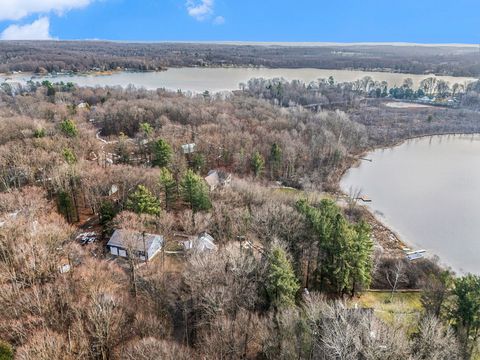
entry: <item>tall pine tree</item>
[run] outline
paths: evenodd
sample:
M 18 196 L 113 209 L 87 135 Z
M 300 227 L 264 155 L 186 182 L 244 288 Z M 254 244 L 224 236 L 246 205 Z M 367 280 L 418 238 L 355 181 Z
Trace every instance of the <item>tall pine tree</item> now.
M 277 143 L 273 143 L 270 150 L 269 162 L 270 170 L 270 175 L 272 179 L 278 178 L 280 174 L 280 171 L 282 163 L 282 151 L 280 147 Z
M 176 188 L 176 183 L 174 178 L 171 172 L 166 168 L 162 168 L 160 171 L 160 177 L 159 181 L 163 192 L 164 198 L 165 207 L 167 211 L 171 209 L 177 197 Z
M 163 167 L 167 167 L 170 163 L 172 155 L 172 149 L 170 145 L 165 141 L 163 139 L 159 139 L 153 143 L 151 147 L 152 161 L 153 166 Z
M 285 250 L 278 246 L 274 246 L 269 255 L 267 261 L 266 288 L 271 305 L 277 308 L 294 305 L 295 301 L 295 295 L 299 288 L 299 284 L 293 270 L 292 265 L 288 259 Z
M 207 210 L 211 208 L 211 204 L 209 196 L 209 192 L 206 184 L 203 179 L 199 176 L 193 171 L 189 169 L 186 173 L 182 179 L 180 183 L 180 192 L 183 200 L 187 202 L 194 213 L 200 211 Z
M 353 295 L 356 291 L 368 286 L 371 280 L 373 244 L 370 238 L 370 227 L 365 223 L 351 224 L 346 220 L 339 207 L 331 200 L 323 199 L 317 207 L 310 206 L 306 200 L 300 200 L 297 204 L 297 209 L 304 215 L 310 230 L 311 242 L 315 243 L 318 249 L 316 276 L 316 285 L 322 290 L 342 295 L 349 293 Z
M 265 165 L 265 161 L 261 154 L 257 151 L 252 156 L 250 165 L 253 172 L 255 176 L 256 177 L 260 176 L 264 169 Z

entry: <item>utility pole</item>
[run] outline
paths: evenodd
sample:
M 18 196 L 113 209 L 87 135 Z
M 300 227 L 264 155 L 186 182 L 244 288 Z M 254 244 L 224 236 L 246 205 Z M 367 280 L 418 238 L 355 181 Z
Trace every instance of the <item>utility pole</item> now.
M 142 231 L 142 237 L 143 241 L 144 253 L 145 263 L 148 264 L 148 256 L 146 248 L 146 244 L 145 237 L 146 232 L 144 231 Z

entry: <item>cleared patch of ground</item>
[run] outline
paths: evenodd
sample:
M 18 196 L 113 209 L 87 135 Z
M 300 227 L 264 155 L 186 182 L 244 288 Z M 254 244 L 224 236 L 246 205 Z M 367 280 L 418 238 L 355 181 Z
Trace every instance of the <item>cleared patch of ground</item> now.
M 388 102 L 384 104 L 386 105 L 385 106 L 392 108 L 400 109 L 404 109 L 423 108 L 430 108 L 433 106 L 415 103 L 405 102 Z
M 380 319 L 388 323 L 400 322 L 406 327 L 408 331 L 414 331 L 414 326 L 418 317 L 422 314 L 423 310 L 421 302 L 421 292 L 417 291 L 400 291 L 396 292 L 392 295 L 390 291 L 366 291 L 359 296 L 351 300 L 353 306 L 357 306 L 363 308 L 373 308 L 376 316 Z

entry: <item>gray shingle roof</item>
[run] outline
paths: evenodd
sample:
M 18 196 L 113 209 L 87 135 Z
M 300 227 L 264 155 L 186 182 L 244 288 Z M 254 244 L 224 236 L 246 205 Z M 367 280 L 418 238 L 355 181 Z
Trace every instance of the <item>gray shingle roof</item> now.
M 125 249 L 130 247 L 137 251 L 141 251 L 148 250 L 156 238 L 162 245 L 164 241 L 163 236 L 154 234 L 145 233 L 145 246 L 144 243 L 143 234 L 140 232 L 130 231 L 132 230 L 117 229 L 113 234 L 107 244 L 107 246 L 112 246 L 119 247 Z

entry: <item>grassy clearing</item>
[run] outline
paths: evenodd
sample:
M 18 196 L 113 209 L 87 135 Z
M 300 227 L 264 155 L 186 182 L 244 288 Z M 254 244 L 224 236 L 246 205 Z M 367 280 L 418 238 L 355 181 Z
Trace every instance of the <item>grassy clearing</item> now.
M 420 300 L 421 296 L 421 292 L 399 292 L 395 293 L 392 300 L 390 291 L 366 291 L 356 298 L 352 300 L 352 304 L 357 304 L 357 306 L 365 308 L 373 308 L 377 317 L 388 323 L 392 323 L 400 321 L 408 328 L 413 331 L 413 327 L 416 322 L 416 320 L 421 314 L 423 310 L 422 305 Z

